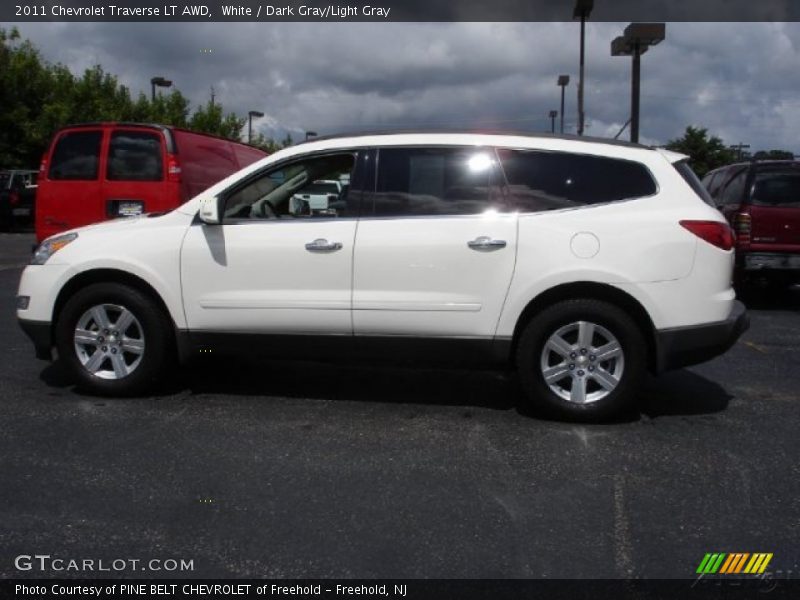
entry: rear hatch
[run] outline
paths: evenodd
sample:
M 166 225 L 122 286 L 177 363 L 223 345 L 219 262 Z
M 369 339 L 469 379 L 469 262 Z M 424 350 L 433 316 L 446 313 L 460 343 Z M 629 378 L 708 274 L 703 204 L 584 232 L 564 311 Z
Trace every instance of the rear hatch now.
M 800 164 L 788 164 L 784 165 L 765 165 L 758 168 L 754 176 L 748 206 L 751 217 L 751 250 L 762 251 L 800 253 Z

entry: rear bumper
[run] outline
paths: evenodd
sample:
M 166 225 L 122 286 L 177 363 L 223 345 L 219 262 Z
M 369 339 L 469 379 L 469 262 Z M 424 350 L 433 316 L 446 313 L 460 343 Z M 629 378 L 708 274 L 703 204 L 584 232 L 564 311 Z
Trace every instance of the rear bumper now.
M 52 360 L 52 338 L 51 323 L 49 322 L 18 319 L 18 323 L 27 336 L 30 338 L 34 345 L 36 358 L 46 360 Z
M 656 359 L 656 371 L 660 372 L 707 361 L 727 351 L 749 327 L 749 319 L 744 305 L 736 300 L 730 314 L 724 321 L 700 325 L 660 330 L 656 331 L 657 354 Z
M 741 253 L 737 260 L 737 266 L 742 269 L 748 272 L 769 270 L 792 271 L 800 271 L 800 252 L 764 252 L 753 251 Z

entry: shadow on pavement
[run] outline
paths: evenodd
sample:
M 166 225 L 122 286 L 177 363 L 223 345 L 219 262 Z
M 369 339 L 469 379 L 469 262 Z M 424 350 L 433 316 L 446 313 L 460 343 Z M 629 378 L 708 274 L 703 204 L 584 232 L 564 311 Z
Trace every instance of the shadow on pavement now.
M 692 371 L 684 369 L 663 374 L 657 377 L 650 377 L 646 382 L 640 397 L 640 412 L 651 418 L 666 416 L 688 416 L 718 413 L 726 409 L 732 397 L 722 386 Z
M 524 415 L 546 420 L 538 409 L 528 407 L 523 399 L 516 376 L 509 372 L 473 370 L 406 368 L 369 365 L 358 366 L 324 363 L 240 360 L 232 357 L 214 357 L 179 370 L 175 377 L 161 386 L 156 396 L 168 401 L 168 397 L 180 394 L 267 397 L 356 401 L 385 403 L 483 407 L 498 410 L 516 409 Z M 652 418 L 663 416 L 690 416 L 716 413 L 725 410 L 732 396 L 720 385 L 687 369 L 647 378 L 636 409 L 610 422 L 619 423 L 638 421 L 642 415 Z M 72 385 L 57 361 L 41 371 L 40 379 L 49 386 L 67 391 Z
M 753 285 L 737 291 L 737 297 L 744 302 L 748 309 L 759 310 L 793 310 L 800 311 L 800 286 L 787 287 L 785 286 L 757 286 Z

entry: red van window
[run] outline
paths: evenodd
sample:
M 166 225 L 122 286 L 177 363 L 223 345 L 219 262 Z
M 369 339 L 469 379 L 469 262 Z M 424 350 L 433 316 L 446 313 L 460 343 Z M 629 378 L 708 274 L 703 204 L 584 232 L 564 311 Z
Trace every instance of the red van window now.
M 97 179 L 98 173 L 99 157 L 102 135 L 102 131 L 74 131 L 60 137 L 53 152 L 48 178 L 55 180 L 92 180 Z
M 159 181 L 163 179 L 163 163 L 161 141 L 161 136 L 155 133 L 139 131 L 114 131 L 111 136 L 107 166 L 107 179 L 112 180 L 143 181 Z

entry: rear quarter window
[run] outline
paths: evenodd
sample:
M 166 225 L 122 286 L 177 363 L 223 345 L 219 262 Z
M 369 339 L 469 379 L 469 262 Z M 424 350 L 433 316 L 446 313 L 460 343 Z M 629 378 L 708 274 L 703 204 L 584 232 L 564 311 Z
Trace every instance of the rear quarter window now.
M 96 180 L 98 175 L 100 147 L 102 138 L 102 131 L 74 131 L 62 135 L 58 140 L 52 155 L 48 176 L 52 180 Z
M 598 156 L 547 151 L 498 149 L 498 153 L 515 208 L 523 212 L 533 212 L 576 207 L 644 197 L 657 193 L 657 186 L 648 169 L 638 162 Z
M 697 195 L 701 199 L 707 204 L 711 206 L 715 205 L 714 201 L 711 196 L 708 190 L 699 179 L 690 166 L 687 160 L 682 160 L 674 164 L 675 168 L 681 176 Z

